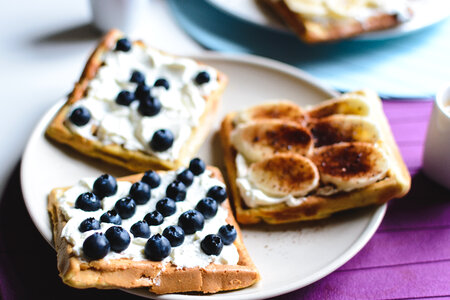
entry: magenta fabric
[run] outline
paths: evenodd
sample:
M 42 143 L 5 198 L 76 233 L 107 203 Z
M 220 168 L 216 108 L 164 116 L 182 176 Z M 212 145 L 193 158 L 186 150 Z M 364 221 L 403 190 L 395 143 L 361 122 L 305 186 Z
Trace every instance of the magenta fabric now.
M 328 276 L 306 287 L 273 299 L 439 299 L 450 298 L 450 192 L 431 181 L 421 173 L 422 151 L 432 105 L 432 101 L 400 101 L 396 102 L 384 101 L 384 108 L 401 152 L 412 176 L 412 189 L 405 198 L 392 200 L 389 204 L 386 215 L 379 229 L 366 246 L 350 261 Z M 16 299 L 136 299 L 136 297 L 118 290 L 77 290 L 64 285 L 57 274 L 55 252 L 41 236 L 34 226 L 26 211 L 20 190 L 20 177 L 18 164 L 0 201 L 0 299 Z
M 343 266 L 325 278 L 304 288 L 279 297 L 278 299 L 413 299 L 450 298 L 450 192 L 431 181 L 421 173 L 422 155 L 428 121 L 432 107 L 432 102 L 423 102 L 383 101 L 384 109 L 403 157 L 412 177 L 412 187 L 408 195 L 401 199 L 391 200 L 386 215 L 380 227 L 370 241 L 359 253 Z

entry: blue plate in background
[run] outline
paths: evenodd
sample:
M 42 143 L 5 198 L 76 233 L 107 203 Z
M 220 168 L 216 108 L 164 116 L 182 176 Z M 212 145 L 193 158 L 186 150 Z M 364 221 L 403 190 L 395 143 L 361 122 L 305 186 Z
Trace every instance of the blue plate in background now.
M 411 34 L 391 39 L 370 41 L 364 40 L 349 40 L 336 43 L 313 45 L 305 44 L 289 32 L 247 21 L 223 10 L 205 0 L 192 1 L 170 0 L 170 6 L 179 25 L 198 42 L 208 49 L 225 52 L 250 53 L 275 59 L 296 66 L 321 79 L 336 89 L 345 91 L 366 88 L 374 89 L 384 96 L 395 97 L 429 97 L 434 94 L 436 89 L 450 78 L 450 21 L 444 21 Z

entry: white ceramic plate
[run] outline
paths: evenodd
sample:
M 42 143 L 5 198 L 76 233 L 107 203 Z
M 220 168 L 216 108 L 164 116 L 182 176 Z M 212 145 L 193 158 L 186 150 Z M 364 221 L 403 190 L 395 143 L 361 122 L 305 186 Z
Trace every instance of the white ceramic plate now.
M 416 31 L 434 24 L 444 19 L 450 15 L 450 1 L 446 0 L 409 0 L 411 7 L 414 12 L 414 16 L 411 20 L 393 28 L 379 31 L 366 33 L 353 38 L 353 40 L 380 40 L 398 37 Z M 289 29 L 277 18 L 256 0 L 206 0 L 210 3 L 224 12 L 249 22 L 278 30 L 289 31 Z
M 277 226 L 243 226 L 243 234 L 249 252 L 261 274 L 261 281 L 253 287 L 237 291 L 205 296 L 176 294 L 157 296 L 143 289 L 125 290 L 128 292 L 151 298 L 168 299 L 188 299 L 209 297 L 220 299 L 238 298 L 243 299 L 259 299 L 275 296 L 292 291 L 307 285 L 327 275 L 345 263 L 365 245 L 378 227 L 384 215 L 386 205 L 376 208 L 370 208 L 343 213 L 324 221 L 311 223 Z M 52 188 L 75 184 L 79 178 L 98 175 L 107 172 L 115 176 L 127 175 L 126 171 L 113 167 L 99 161 L 85 157 L 68 148 L 49 141 L 44 135 L 45 128 L 63 102 L 63 99 L 52 107 L 39 122 L 30 138 L 23 156 L 21 168 L 21 180 L 24 199 L 30 215 L 41 234 L 50 244 L 52 236 L 49 218 L 46 209 L 47 195 Z M 216 123 L 217 129 L 223 116 L 228 112 L 241 109 L 267 99 L 280 98 L 291 99 L 301 105 L 315 104 L 335 94 L 332 90 L 326 88 L 308 75 L 297 69 L 281 63 L 253 56 L 226 56 L 215 54 L 206 54 L 197 58 L 220 69 L 229 76 L 229 85 L 224 95 L 221 114 Z M 223 163 L 219 140 L 216 132 L 212 132 L 200 151 L 200 156 L 208 163 L 217 165 L 223 169 Z

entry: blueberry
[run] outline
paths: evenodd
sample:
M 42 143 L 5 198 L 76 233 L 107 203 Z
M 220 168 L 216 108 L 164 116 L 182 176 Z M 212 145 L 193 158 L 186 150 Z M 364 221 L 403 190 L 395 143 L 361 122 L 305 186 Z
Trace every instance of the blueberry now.
M 100 222 L 94 218 L 93 217 L 85 219 L 81 222 L 78 228 L 80 232 L 84 232 L 92 230 L 96 230 L 100 229 Z
M 206 83 L 210 81 L 210 75 L 209 73 L 205 71 L 200 71 L 195 78 L 195 82 L 200 85 Z
M 144 221 L 139 221 L 137 222 L 131 226 L 130 231 L 133 235 L 134 237 L 149 238 L 150 236 L 150 229 L 148 224 Z
M 79 107 L 73 110 L 69 118 L 72 123 L 78 126 L 83 126 L 87 124 L 91 118 L 91 114 L 90 114 L 89 110 L 82 106 Z
M 155 188 L 159 186 L 161 182 L 160 176 L 159 176 L 157 172 L 150 170 L 146 172 L 142 178 L 141 181 L 147 183 L 151 188 Z
M 128 39 L 124 38 L 117 40 L 116 45 L 116 46 L 115 50 L 118 51 L 128 52 L 131 48 L 131 43 Z
M 101 208 L 101 204 L 100 200 L 96 197 L 96 195 L 90 192 L 85 192 L 87 193 L 80 194 L 76 200 L 75 204 L 75 208 L 78 208 L 83 210 L 84 211 L 95 211 Z
M 214 234 L 208 234 L 201 242 L 201 248 L 205 254 L 210 255 L 219 255 L 221 252 L 223 248 L 223 243 L 221 239 L 218 235 Z
M 188 168 L 177 175 L 177 180 L 182 182 L 186 187 L 189 187 L 191 185 L 192 185 L 194 178 L 194 174 Z
M 224 245 L 228 245 L 232 244 L 235 240 L 237 236 L 237 234 L 236 230 L 233 225 L 228 224 L 226 225 L 221 226 L 218 232 L 218 236 L 221 237 L 222 241 Z
M 92 260 L 96 260 L 105 257 L 108 253 L 110 249 L 110 243 L 108 240 L 102 233 L 96 232 L 91 235 L 84 240 L 83 245 L 83 251 L 86 257 Z
M 220 186 L 212 186 L 208 191 L 206 196 L 212 198 L 218 202 L 218 203 L 222 203 L 227 197 L 227 194 L 226 189 Z
M 195 175 L 199 175 L 203 173 L 205 171 L 206 167 L 205 163 L 199 158 L 195 158 L 191 160 L 189 166 L 189 170 Z
M 196 206 L 195 209 L 202 213 L 206 220 L 214 217 L 217 213 L 218 207 L 217 201 L 209 197 L 208 197 L 201 199 Z
M 160 78 L 155 81 L 154 86 L 157 87 L 161 86 L 165 88 L 167 90 L 169 90 L 170 86 L 168 81 L 164 78 Z
M 130 80 L 130 82 L 133 82 L 139 84 L 145 84 L 145 75 L 142 73 L 138 71 L 133 71 Z
M 110 210 L 106 212 L 100 217 L 100 221 L 106 223 L 110 223 L 118 225 L 120 225 L 122 224 L 122 220 L 118 213 L 114 210 Z
M 139 113 L 144 116 L 154 116 L 158 114 L 161 110 L 162 105 L 161 105 L 160 101 L 156 98 L 150 97 L 147 98 L 142 100 L 141 99 L 138 108 Z
M 157 202 L 156 205 L 156 210 L 162 214 L 165 217 L 172 215 L 176 212 L 176 204 L 174 200 L 170 198 L 165 197 Z
M 128 106 L 135 100 L 135 96 L 134 93 L 124 90 L 120 92 L 119 93 L 116 98 L 116 103 L 120 105 L 127 106 Z
M 164 229 L 163 234 L 164 238 L 165 237 L 169 240 L 170 244 L 172 247 L 176 247 L 180 245 L 184 242 L 185 236 L 184 230 L 181 227 L 177 226 L 169 226 Z
M 155 226 L 159 225 L 163 223 L 164 219 L 163 215 L 159 212 L 155 210 L 155 211 L 152 212 L 145 215 L 144 220 L 151 226 Z
M 178 202 L 181 201 L 185 200 L 186 196 L 186 186 L 180 181 L 174 181 L 167 186 L 166 192 L 166 196 Z
M 118 213 L 122 219 L 127 219 L 131 217 L 135 214 L 136 210 L 136 204 L 134 200 L 130 197 L 126 197 L 118 200 L 115 204 L 115 209 Z
M 135 183 L 131 186 L 129 193 L 129 196 L 134 199 L 134 201 L 138 204 L 144 204 L 148 202 L 151 196 L 151 191 L 150 187 L 147 183 L 141 182 L 140 181 Z
M 199 212 L 195 210 L 189 210 L 180 215 L 180 216 L 178 220 L 178 225 L 184 230 L 185 234 L 191 234 L 195 233 L 195 232 L 203 229 L 204 225 L 204 216 Z
M 108 174 L 103 174 L 94 182 L 93 189 L 94 194 L 100 198 L 102 199 L 102 198 L 114 195 L 117 191 L 118 188 L 116 180 L 114 177 Z
M 154 133 L 150 142 L 150 146 L 153 151 L 160 152 L 164 151 L 170 148 L 173 144 L 174 140 L 174 136 L 173 134 L 170 130 L 166 129 L 161 129 L 159 130 L 158 130 Z
M 144 251 L 147 258 L 152 261 L 160 261 L 167 257 L 170 254 L 171 250 L 171 246 L 169 240 L 163 236 L 159 235 L 161 234 L 156 234 L 151 237 L 146 243 Z
M 105 233 L 105 235 L 109 242 L 110 242 L 111 250 L 115 252 L 121 252 L 128 248 L 129 245 L 131 241 L 130 235 L 128 233 L 125 229 L 119 226 L 111 226 Z
M 140 84 L 142 85 L 138 85 L 135 91 L 135 97 L 140 100 L 144 100 L 151 97 L 151 91 L 150 87 L 145 85 L 146 84 Z

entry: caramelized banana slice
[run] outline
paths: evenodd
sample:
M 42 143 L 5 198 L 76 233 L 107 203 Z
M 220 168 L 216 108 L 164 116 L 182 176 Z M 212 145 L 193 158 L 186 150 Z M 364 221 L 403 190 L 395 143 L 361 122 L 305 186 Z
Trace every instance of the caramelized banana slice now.
M 305 0 L 301 1 L 291 0 L 284 0 L 285 4 L 288 6 L 291 11 L 297 12 L 308 17 L 325 18 L 328 16 L 328 11 L 321 1 L 313 0 Z
M 379 130 L 375 124 L 360 116 L 348 115 L 334 115 L 316 120 L 310 123 L 310 130 L 314 138 L 315 147 L 319 147 L 334 144 L 341 142 L 365 142 L 374 143 L 379 140 Z
M 357 115 L 363 116 L 367 116 L 370 112 L 370 104 L 374 104 L 380 101 L 378 97 L 374 92 L 363 90 L 365 91 L 358 91 L 344 94 L 336 98 L 331 99 L 324 102 L 309 109 L 308 113 L 311 118 L 320 118 L 336 114 Z
M 285 100 L 281 100 L 277 101 L 269 102 L 256 106 L 252 107 L 243 111 L 238 114 L 237 121 L 239 123 L 245 123 L 251 121 L 263 120 L 268 119 L 278 119 L 297 123 L 302 124 L 305 118 L 305 113 L 299 106 L 292 102 Z
M 280 197 L 289 195 L 296 196 L 304 196 L 317 187 L 319 182 L 319 173 L 315 165 L 307 158 L 297 154 L 289 154 L 288 153 L 275 155 L 265 160 L 253 163 L 250 167 L 248 176 L 253 185 L 267 194 Z
M 305 155 L 311 152 L 313 146 L 312 137 L 308 129 L 298 124 L 290 122 L 285 122 L 281 120 L 264 120 L 238 126 L 231 134 L 231 141 L 234 146 L 248 161 L 253 162 L 262 160 L 271 156 L 277 153 L 282 153 L 287 152 Z
M 389 167 L 387 159 L 384 153 L 379 149 L 371 144 L 367 143 L 353 142 L 355 143 L 343 143 L 325 146 L 315 149 L 311 159 L 317 166 L 320 173 L 321 181 L 325 184 L 333 184 L 338 190 L 348 191 L 369 185 L 385 177 Z

